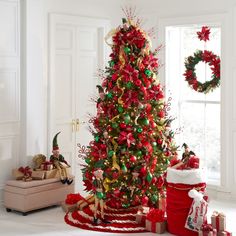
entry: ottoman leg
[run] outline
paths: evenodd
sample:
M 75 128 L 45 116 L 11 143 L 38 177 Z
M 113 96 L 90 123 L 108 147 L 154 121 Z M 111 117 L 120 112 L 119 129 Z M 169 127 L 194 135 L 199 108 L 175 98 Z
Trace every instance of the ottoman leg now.
M 9 212 L 13 211 L 9 208 L 6 208 L 7 213 L 8 212 Z

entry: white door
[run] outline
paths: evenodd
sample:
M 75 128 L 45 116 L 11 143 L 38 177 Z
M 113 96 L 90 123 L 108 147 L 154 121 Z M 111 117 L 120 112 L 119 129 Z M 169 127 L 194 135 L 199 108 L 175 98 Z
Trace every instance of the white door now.
M 58 143 L 62 154 L 71 165 L 73 173 L 75 176 L 76 186 L 76 190 L 83 194 L 83 188 L 81 168 L 82 160 L 78 158 L 79 151 L 78 144 L 87 146 L 92 139 L 92 137 L 88 130 L 88 123 L 89 118 L 88 113 L 95 114 L 95 104 L 91 102 L 91 98 L 95 96 L 96 92 L 96 86 L 98 79 L 95 75 L 99 67 L 103 69 L 103 65 L 105 55 L 104 38 L 108 28 L 108 21 L 105 20 L 58 14 L 50 14 L 49 48 L 50 52 L 49 67 L 50 72 L 49 85 L 49 97 L 50 101 L 49 110 L 49 137 L 50 143 L 55 133 L 62 131 L 58 138 Z M 51 151 L 51 142 L 49 145 L 49 151 Z
M 20 27 L 20 1 L 18 0 L 11 1 L 5 0 L 0 0 L 0 30 L 1 34 L 0 39 L 0 165 L 1 169 L 0 174 L 0 202 L 2 197 L 2 190 L 5 184 L 5 181 L 11 177 L 11 170 L 14 168 L 18 168 L 20 164 L 19 155 L 20 116 L 20 50 L 19 46 L 20 32 L 19 25 Z

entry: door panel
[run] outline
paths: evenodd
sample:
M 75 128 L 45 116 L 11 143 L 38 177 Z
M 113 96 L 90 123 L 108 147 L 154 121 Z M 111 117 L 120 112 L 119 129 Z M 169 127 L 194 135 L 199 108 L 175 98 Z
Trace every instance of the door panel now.
M 49 114 L 49 136 L 51 141 L 55 132 L 62 131 L 58 138 L 58 142 L 62 153 L 71 164 L 76 183 L 76 190 L 83 194 L 82 174 L 80 165 L 84 163 L 83 160 L 78 158 L 78 143 L 87 146 L 92 139 L 87 127 L 88 118 L 88 113 L 94 113 L 96 105 L 90 101 L 95 95 L 96 85 L 98 81 L 95 75 L 99 65 L 103 65 L 104 55 L 105 57 L 103 41 L 104 35 L 107 30 L 109 25 L 107 20 L 96 19 L 74 16 L 55 14 L 50 14 L 50 29 L 49 34 L 50 50 L 49 71 L 50 69 L 49 82 L 50 111 Z

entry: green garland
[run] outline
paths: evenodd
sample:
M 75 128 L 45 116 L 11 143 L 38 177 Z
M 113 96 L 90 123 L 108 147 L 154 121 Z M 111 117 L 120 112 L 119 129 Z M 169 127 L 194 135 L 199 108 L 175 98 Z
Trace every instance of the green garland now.
M 184 75 L 186 80 L 191 88 L 198 92 L 207 94 L 210 91 L 212 91 L 220 85 L 220 57 L 214 54 L 210 51 L 204 50 L 205 51 L 197 50 L 194 54 L 193 56 L 190 56 L 186 58 L 185 63 L 185 67 L 186 69 Z M 198 82 L 195 70 L 195 66 L 201 61 L 206 63 L 209 64 L 210 68 L 211 68 L 212 72 L 211 80 L 207 81 L 204 83 Z

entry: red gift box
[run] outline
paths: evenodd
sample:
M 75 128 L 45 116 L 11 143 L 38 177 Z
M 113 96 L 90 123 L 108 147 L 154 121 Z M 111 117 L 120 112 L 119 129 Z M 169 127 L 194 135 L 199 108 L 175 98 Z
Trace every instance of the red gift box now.
M 159 209 L 151 209 L 149 213 L 147 214 L 146 221 L 146 229 L 149 231 L 160 234 L 164 233 L 166 229 L 166 221 L 164 215 L 164 211 L 163 211 Z
M 141 212 L 137 212 L 136 217 L 136 222 L 143 226 L 145 226 L 146 216 L 147 215 Z
M 46 161 L 41 164 L 41 169 L 44 170 L 52 170 L 53 168 L 53 163 L 49 161 Z
M 226 228 L 226 217 L 224 213 L 220 213 L 216 211 L 214 211 L 211 217 L 211 223 L 213 227 L 214 228 L 219 232 L 224 231 Z

